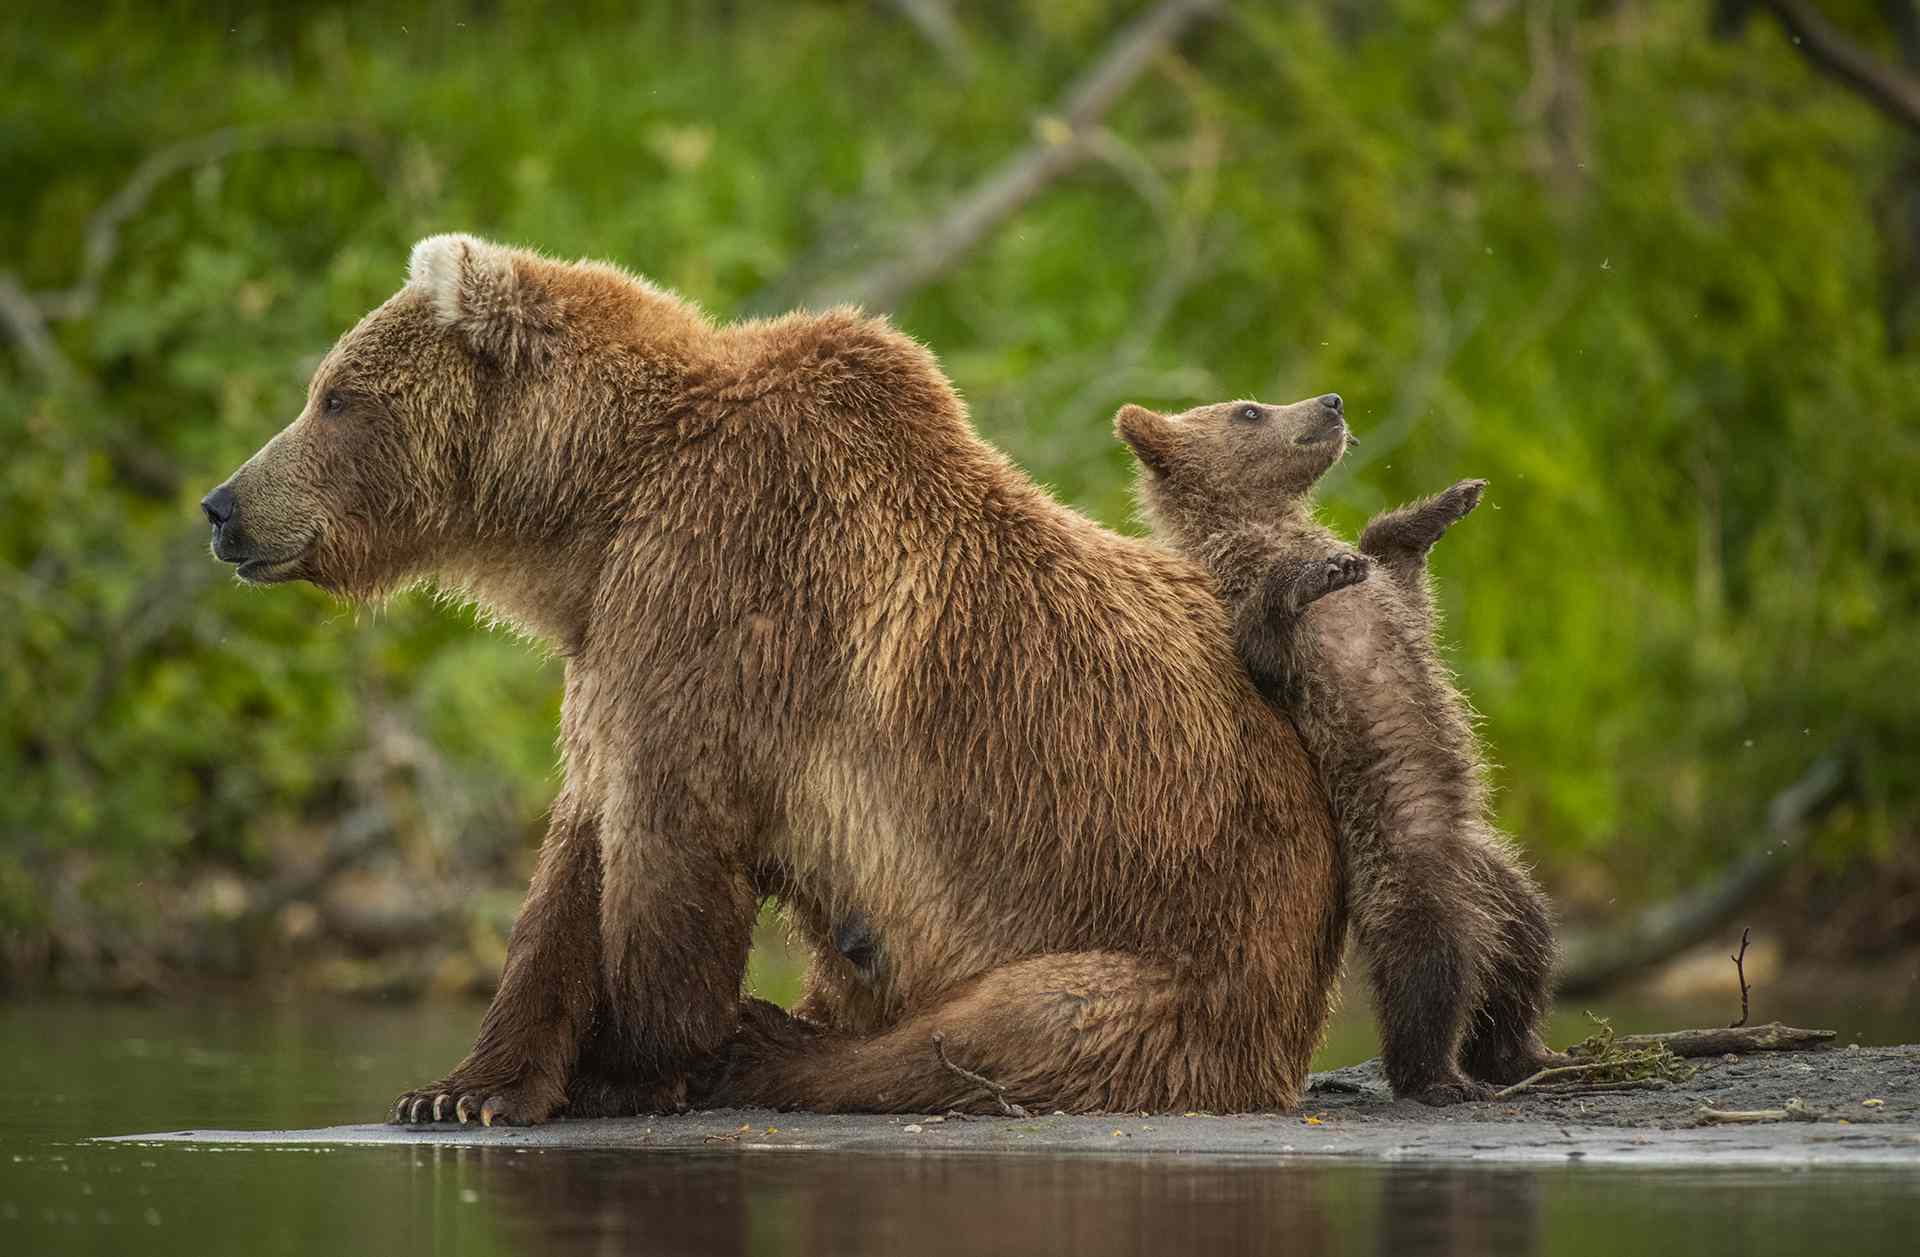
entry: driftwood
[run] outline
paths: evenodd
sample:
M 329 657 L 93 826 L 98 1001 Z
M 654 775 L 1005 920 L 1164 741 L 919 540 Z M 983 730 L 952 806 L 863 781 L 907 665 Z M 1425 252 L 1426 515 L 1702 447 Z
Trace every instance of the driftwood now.
M 1811 839 L 1818 822 L 1848 794 L 1848 776 L 1841 758 L 1832 755 L 1816 762 L 1802 778 L 1776 796 L 1769 805 L 1766 832 L 1745 856 L 1711 883 L 1643 910 L 1624 926 L 1602 932 L 1570 935 L 1566 942 L 1566 960 L 1556 983 L 1561 996 L 1576 996 L 1602 990 L 1697 943 L 1728 922 L 1743 906 L 1770 888 Z
M 1823 1115 L 1809 1106 L 1799 1097 L 1788 1099 L 1784 1107 L 1777 1109 L 1745 1110 L 1720 1110 L 1702 1106 L 1697 1115 L 1701 1122 L 1707 1124 L 1729 1124 L 1762 1123 L 1787 1121 L 1818 1122 Z
M 1696 1029 L 1658 1033 L 1617 1036 L 1612 1043 L 1617 1049 L 1632 1051 L 1662 1047 L 1677 1057 L 1704 1057 L 1767 1051 L 1799 1051 L 1819 1048 L 1837 1036 L 1834 1030 L 1794 1028 L 1775 1022 L 1758 1026 Z

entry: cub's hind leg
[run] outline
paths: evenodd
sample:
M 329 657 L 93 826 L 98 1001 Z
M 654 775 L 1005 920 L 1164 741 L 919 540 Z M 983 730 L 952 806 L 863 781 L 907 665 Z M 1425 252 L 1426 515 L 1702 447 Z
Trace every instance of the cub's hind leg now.
M 1557 956 L 1549 901 L 1540 887 L 1505 849 L 1476 847 L 1474 883 L 1482 889 L 1498 928 L 1486 958 L 1484 994 L 1471 1019 L 1460 1062 L 1470 1077 L 1498 1085 L 1510 1085 L 1545 1067 L 1568 1063 L 1568 1058 L 1549 1049 L 1540 1032 L 1550 1008 L 1552 975 Z
M 1356 892 L 1355 923 L 1372 979 L 1385 1073 L 1396 1095 L 1439 1106 L 1489 1097 L 1492 1090 L 1462 1073 L 1458 1064 L 1471 1009 L 1479 1002 L 1478 977 L 1482 967 L 1482 934 L 1471 910 L 1445 900 L 1444 886 L 1412 869 L 1385 870 Z

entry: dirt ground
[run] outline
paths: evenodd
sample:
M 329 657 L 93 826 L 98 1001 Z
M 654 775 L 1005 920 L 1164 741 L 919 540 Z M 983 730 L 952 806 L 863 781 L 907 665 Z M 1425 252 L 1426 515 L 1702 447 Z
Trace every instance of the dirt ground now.
M 1300 1111 L 1290 1115 L 1041 1115 L 1028 1118 L 829 1115 L 720 1110 L 663 1117 L 554 1122 L 534 1129 L 369 1125 L 302 1131 L 181 1131 L 117 1137 L 121 1141 L 283 1146 L 398 1144 L 556 1151 L 575 1149 L 667 1150 L 711 1152 L 773 1150 L 1227 1156 L 1263 1159 L 1331 1157 L 1410 1161 L 1534 1162 L 1560 1160 L 1636 1164 L 1758 1165 L 1870 1164 L 1920 1168 L 1920 1044 L 1894 1047 L 1847 1047 L 1702 1059 L 1694 1078 L 1662 1089 L 1582 1095 L 1529 1094 L 1442 1109 L 1392 1099 L 1375 1061 L 1315 1076 Z M 1702 1111 L 1785 1110 L 1804 1107 L 1794 1118 L 1731 1125 L 1708 1121 Z

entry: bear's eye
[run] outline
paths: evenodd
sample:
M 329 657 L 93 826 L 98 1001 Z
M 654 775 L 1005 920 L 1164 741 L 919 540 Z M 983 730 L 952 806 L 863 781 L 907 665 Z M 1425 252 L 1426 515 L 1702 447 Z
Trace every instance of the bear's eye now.
M 323 400 L 323 413 L 330 415 L 339 415 L 345 411 L 347 403 L 345 396 L 336 390 L 327 393 Z
M 1249 404 L 1240 407 L 1236 412 L 1236 418 L 1248 422 L 1259 422 L 1263 416 L 1261 408 L 1256 405 Z

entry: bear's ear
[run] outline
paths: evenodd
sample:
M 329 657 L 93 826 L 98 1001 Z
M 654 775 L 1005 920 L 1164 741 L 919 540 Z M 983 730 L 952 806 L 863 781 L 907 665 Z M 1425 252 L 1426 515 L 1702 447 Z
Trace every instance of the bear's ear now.
M 442 234 L 423 239 L 414 247 L 409 260 L 408 283 L 427 294 L 436 322 L 461 334 L 475 351 L 506 365 L 525 365 L 539 360 L 555 327 L 553 303 L 534 272 L 532 260 L 503 247 L 465 234 Z
M 1117 412 L 1114 425 L 1115 435 L 1129 446 L 1143 466 L 1155 474 L 1164 475 L 1168 473 L 1177 454 L 1178 440 L 1174 425 L 1163 415 L 1138 405 L 1127 404 Z

